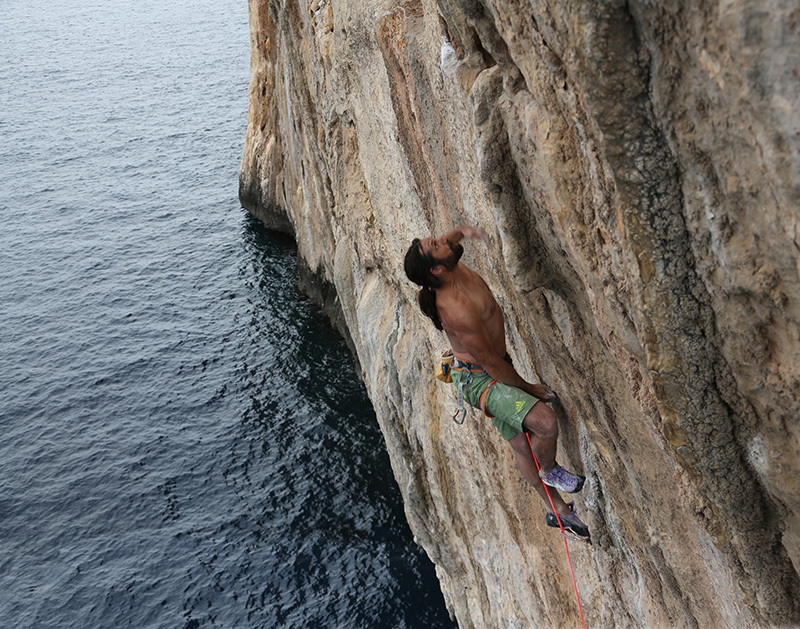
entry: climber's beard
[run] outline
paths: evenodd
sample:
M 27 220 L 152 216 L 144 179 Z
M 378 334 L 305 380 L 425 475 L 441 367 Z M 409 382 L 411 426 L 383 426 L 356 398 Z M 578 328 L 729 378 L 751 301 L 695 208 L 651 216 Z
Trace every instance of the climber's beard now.
M 463 255 L 464 249 L 460 243 L 453 243 L 448 241 L 448 245 L 451 251 L 451 255 L 447 258 L 439 261 L 444 267 L 450 271 L 453 271 L 457 266 L 459 261 Z

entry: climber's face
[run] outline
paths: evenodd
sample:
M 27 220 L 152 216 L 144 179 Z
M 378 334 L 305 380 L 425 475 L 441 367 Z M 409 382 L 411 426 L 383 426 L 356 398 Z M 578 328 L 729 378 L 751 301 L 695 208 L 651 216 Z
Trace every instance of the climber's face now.
M 452 243 L 444 237 L 438 238 L 425 238 L 420 241 L 420 246 L 423 253 L 429 255 L 435 264 L 441 265 L 450 271 L 454 270 L 463 254 L 464 249 L 462 245 L 458 243 Z

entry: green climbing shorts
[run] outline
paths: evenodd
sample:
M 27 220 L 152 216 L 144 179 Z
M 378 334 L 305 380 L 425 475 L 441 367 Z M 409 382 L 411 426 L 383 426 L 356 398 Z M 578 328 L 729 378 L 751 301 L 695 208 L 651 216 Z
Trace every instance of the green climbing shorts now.
M 493 379 L 485 372 L 472 372 L 472 381 L 463 387 L 464 400 L 472 406 L 481 410 L 490 417 L 504 439 L 508 440 L 522 432 L 522 423 L 526 415 L 539 399 L 518 388 L 498 382 L 490 386 Z M 460 381 L 468 378 L 470 372 L 465 369 L 453 368 L 453 383 L 457 389 Z

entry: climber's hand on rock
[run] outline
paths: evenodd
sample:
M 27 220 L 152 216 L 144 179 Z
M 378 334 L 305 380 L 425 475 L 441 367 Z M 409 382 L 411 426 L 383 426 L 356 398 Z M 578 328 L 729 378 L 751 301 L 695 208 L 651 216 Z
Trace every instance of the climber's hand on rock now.
M 531 394 L 541 400 L 546 402 L 550 402 L 554 401 L 557 397 L 556 393 L 549 387 L 544 384 L 537 384 L 532 386 L 531 390 Z
M 490 245 L 489 237 L 486 231 L 478 227 L 465 226 L 460 228 L 460 229 L 464 236 L 475 240 L 479 240 L 483 241 L 486 246 Z

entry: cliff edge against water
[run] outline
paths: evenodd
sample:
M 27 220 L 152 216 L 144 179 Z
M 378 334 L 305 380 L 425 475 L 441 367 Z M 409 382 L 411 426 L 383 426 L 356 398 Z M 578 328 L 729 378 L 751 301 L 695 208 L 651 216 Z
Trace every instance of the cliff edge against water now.
M 483 275 L 505 312 L 510 352 L 523 377 L 546 382 L 559 393 L 560 461 L 590 479 L 576 503 L 593 531 L 594 546 L 571 549 L 588 627 L 759 627 L 800 625 L 800 303 L 798 217 L 800 205 L 800 2 L 780 0 L 709 2 L 502 0 L 250 0 L 252 56 L 249 120 L 240 184 L 241 203 L 269 226 L 295 234 L 304 268 L 304 287 L 325 303 L 353 346 L 382 429 L 412 530 L 436 565 L 445 598 L 460 627 L 580 626 L 561 537 L 545 525 L 543 504 L 515 469 L 510 451 L 489 421 L 474 410 L 462 427 L 449 420 L 456 402 L 452 389 L 431 379 L 435 358 L 448 344 L 416 307 L 416 289 L 403 274 L 402 258 L 413 236 L 439 235 L 460 223 L 480 225 L 490 232 L 492 247 L 469 243 L 464 261 Z

